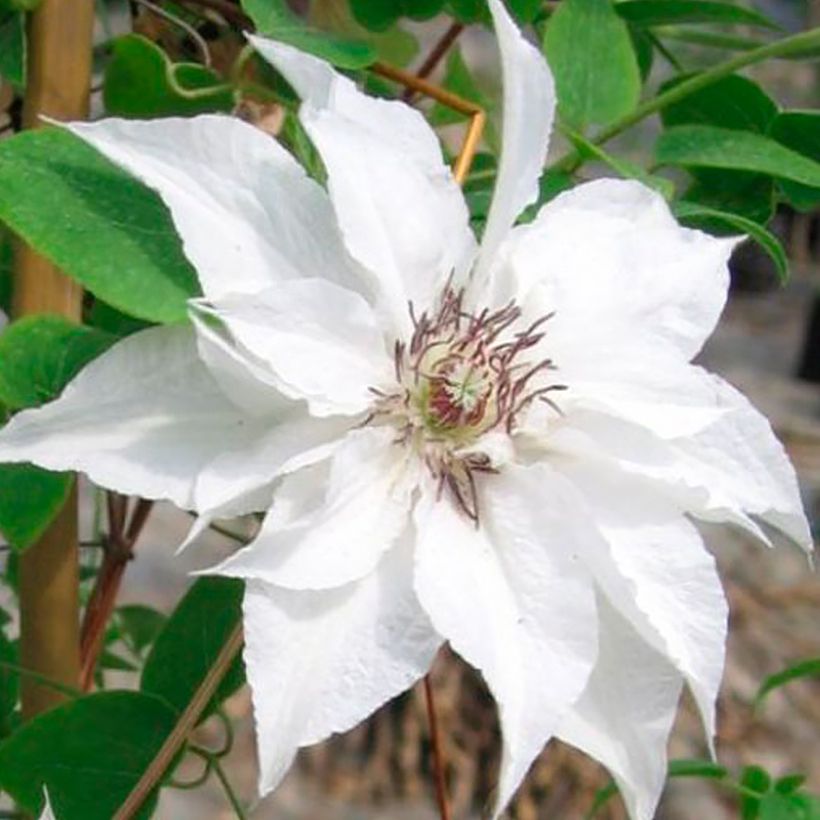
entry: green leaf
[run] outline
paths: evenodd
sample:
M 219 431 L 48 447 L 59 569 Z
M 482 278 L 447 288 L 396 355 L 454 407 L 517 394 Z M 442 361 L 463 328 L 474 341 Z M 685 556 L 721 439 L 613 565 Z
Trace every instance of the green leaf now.
M 788 111 L 780 113 L 773 121 L 770 131 L 770 136 L 779 143 L 809 158 L 820 158 L 820 112 L 813 110 L 809 111 Z M 801 211 L 810 211 L 820 205 L 820 187 L 805 185 L 788 180 L 781 180 L 779 186 L 791 205 Z
M 110 820 L 135 785 L 173 728 L 177 715 L 161 699 L 139 692 L 114 691 L 99 693 L 70 701 L 29 721 L 0 745 L 0 786 L 26 811 L 37 815 L 42 808 L 43 786 L 47 788 L 56 815 L 62 820 Z M 135 817 L 150 817 L 156 798 L 155 791 Z
M 666 128 L 680 125 L 701 124 L 766 134 L 778 113 L 777 105 L 762 89 L 758 84 L 740 75 L 728 75 L 689 95 L 679 101 L 666 106 L 660 113 L 663 124 Z M 660 86 L 661 93 L 669 90 L 684 81 L 691 79 L 693 75 L 682 75 Z
M 728 771 L 722 766 L 707 760 L 689 759 L 677 759 L 669 762 L 668 767 L 668 777 L 672 778 L 685 777 L 691 777 L 709 779 L 725 779 L 728 775 Z
M 0 530 L 13 549 L 22 552 L 39 539 L 65 503 L 74 480 L 71 474 L 50 472 L 29 464 L 0 464 Z
M 798 790 L 805 782 L 807 778 L 806 774 L 799 773 L 797 774 L 787 775 L 779 778 L 774 785 L 774 790 L 781 794 L 790 794 Z
M 203 577 L 196 581 L 175 609 L 155 641 L 143 669 L 140 690 L 161 697 L 181 713 L 210 669 L 222 647 L 241 619 L 241 604 L 244 584 L 239 580 L 219 577 Z M 244 683 L 244 668 L 238 656 L 220 684 L 214 697 L 202 716 L 204 720 L 218 705 Z
M 25 85 L 26 53 L 25 22 L 23 13 L 15 11 L 0 11 L 0 75 L 17 88 L 22 89 Z
M 607 125 L 632 111 L 637 105 L 641 88 L 640 72 L 628 29 L 608 0 L 562 0 L 557 10 L 550 18 L 545 28 L 544 49 L 555 77 L 560 113 L 568 124 L 580 131 L 590 124 Z
M 132 662 L 112 651 L 108 649 L 104 649 L 101 653 L 97 664 L 99 670 L 111 670 L 132 672 L 137 670 L 138 667 Z
M 447 4 L 448 10 L 458 21 L 466 24 L 481 23 L 487 25 L 492 25 L 487 0 L 450 0 Z M 532 22 L 540 13 L 542 4 L 541 0 L 502 0 L 515 19 L 522 25 Z
M 366 67 L 376 61 L 376 52 L 372 46 L 362 41 L 340 37 L 311 28 L 290 10 L 285 0 L 241 0 L 242 9 L 251 17 L 257 30 L 261 34 L 288 44 L 306 52 L 322 58 L 342 69 L 358 69 Z
M 19 674 L 6 667 L 0 667 L 0 739 L 10 733 L 10 727 L 11 718 L 16 709 L 19 696 Z M 18 653 L 16 645 L 7 638 L 4 632 L 0 629 L 0 661 L 16 665 L 18 661 Z
M 629 32 L 639 69 L 639 71 L 642 82 L 646 82 L 651 72 L 652 66 L 654 62 L 655 46 L 651 34 L 638 27 L 629 25 Z
M 189 63 L 174 64 L 160 47 L 140 35 L 131 34 L 114 40 L 112 57 L 106 69 L 103 90 L 104 103 L 108 114 L 131 118 L 146 118 L 176 115 L 188 115 L 216 111 L 230 111 L 234 104 L 233 94 L 216 73 L 201 65 Z
M 118 337 L 123 337 L 152 326 L 149 323 L 126 314 L 99 299 L 95 299 L 90 307 L 86 312 L 85 321 L 89 326 Z
M 187 319 L 187 299 L 200 293 L 195 273 L 184 256 L 168 212 L 157 195 L 120 170 L 85 143 L 62 129 L 54 128 L 26 132 L 0 142 L 0 217 L 24 240 L 101 299 L 127 313 L 153 322 L 172 322 Z
M 735 214 L 712 209 L 692 202 L 680 201 L 675 204 L 673 209 L 677 217 L 683 220 L 686 224 L 708 230 L 715 224 L 725 229 L 719 233 L 725 233 L 728 227 L 730 233 L 740 233 L 747 234 L 767 253 L 774 263 L 781 283 L 785 283 L 788 279 L 789 273 L 787 256 L 778 238 L 758 223 Z
M 762 798 L 759 805 L 758 820 L 820 820 L 820 799 L 806 794 L 787 794 L 771 793 Z
M 775 205 L 775 189 L 774 180 L 769 176 L 748 172 L 698 168 L 690 169 L 695 181 L 685 192 L 683 199 L 717 210 L 736 214 L 765 226 L 773 216 Z
M 167 620 L 166 616 L 157 610 L 145 605 L 135 604 L 121 606 L 116 609 L 114 615 L 114 621 L 120 637 L 133 652 L 138 656 L 155 641 Z
M 42 0 L 0 0 L 0 11 L 11 10 L 25 12 L 32 11 L 39 6 Z
M 88 363 L 110 347 L 116 339 L 111 335 L 95 329 L 75 324 L 59 316 L 41 314 L 23 318 L 10 324 L 0 336 L 0 400 L 10 408 L 15 409 L 37 406 L 56 398 L 68 382 Z
M 448 0 L 447 7 L 450 14 L 458 21 L 465 24 L 481 23 L 485 25 L 490 26 L 492 21 L 487 3 L 487 0 Z
M 646 27 L 681 23 L 692 24 L 700 23 L 713 24 L 740 24 L 755 25 L 770 28 L 779 28 L 776 24 L 758 12 L 746 7 L 727 2 L 715 2 L 711 0 L 622 0 L 615 5 L 618 14 L 630 23 Z
M 10 312 L 12 289 L 13 247 L 10 233 L 0 225 L 0 310 L 8 315 Z
M 373 31 L 384 31 L 390 28 L 400 17 L 408 17 L 420 21 L 430 19 L 440 12 L 444 4 L 444 0 L 350 0 L 350 6 L 355 18 L 360 24 Z
M 741 814 L 742 820 L 756 820 L 759 816 L 760 798 L 770 790 L 772 782 L 769 773 L 764 769 L 758 766 L 753 765 L 744 767 L 740 780 L 740 785 L 745 789 L 741 796 Z
M 795 680 L 820 677 L 820 658 L 812 658 L 795 664 L 766 678 L 758 690 L 753 703 L 755 708 L 759 707 L 767 696 L 773 691 Z
M 666 130 L 658 139 L 655 150 L 658 163 L 664 165 L 680 165 L 686 167 L 709 167 L 753 171 L 814 186 L 820 186 L 820 163 L 786 148 L 768 137 L 753 133 L 700 125 L 683 125 Z

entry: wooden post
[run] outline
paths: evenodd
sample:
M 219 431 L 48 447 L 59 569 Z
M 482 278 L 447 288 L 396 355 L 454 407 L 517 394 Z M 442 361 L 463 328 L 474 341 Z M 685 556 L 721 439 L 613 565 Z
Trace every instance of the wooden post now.
M 20 599 L 21 615 L 20 660 L 22 665 L 61 683 L 77 687 L 79 682 L 79 622 L 77 496 L 74 488 L 66 505 L 41 539 L 24 553 L 20 562 Z M 88 115 L 94 12 L 94 0 L 45 0 L 29 17 L 27 82 L 23 110 L 24 127 L 39 128 L 42 114 L 58 119 L 83 119 Z M 12 312 L 15 317 L 42 312 L 58 313 L 72 319 L 80 319 L 82 293 L 79 287 L 31 249 L 19 242 L 16 251 Z M 23 678 L 21 695 L 23 716 L 27 719 L 59 703 L 64 695 Z

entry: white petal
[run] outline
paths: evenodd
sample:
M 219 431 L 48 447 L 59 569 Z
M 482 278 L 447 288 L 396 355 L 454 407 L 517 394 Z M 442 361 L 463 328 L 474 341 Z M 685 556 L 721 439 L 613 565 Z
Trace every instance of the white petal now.
M 295 401 L 283 394 L 274 375 L 264 362 L 258 360 L 248 351 L 239 346 L 222 323 L 211 319 L 207 313 L 199 308 L 197 300 L 190 300 L 189 305 L 189 316 L 195 328 L 199 356 L 226 396 L 238 407 L 252 417 L 288 416 L 296 412 L 296 408 L 301 408 L 303 415 L 309 415 L 306 403 Z
M 43 788 L 44 798 L 44 806 L 41 814 L 38 820 L 56 820 L 56 819 L 50 800 L 48 791 L 44 784 Z
M 0 462 L 30 461 L 52 470 L 80 470 L 101 486 L 146 498 L 171 500 L 180 507 L 191 508 L 195 503 L 194 489 L 198 473 L 217 456 L 233 449 L 247 447 L 267 430 L 272 420 L 250 419 L 229 402 L 198 357 L 192 327 L 165 327 L 146 330 L 124 339 L 81 371 L 57 400 L 40 408 L 21 412 L 0 432 Z
M 384 427 L 355 430 L 337 447 L 328 461 L 285 476 L 276 492 L 274 505 L 254 542 L 209 572 L 256 579 L 292 589 L 323 589 L 340 586 L 368 574 L 407 526 L 412 493 L 417 482 L 418 464 L 409 458 L 404 448 L 393 443 L 396 431 Z
M 686 463 L 680 472 L 687 482 L 696 482 L 710 491 L 710 506 L 716 511 L 702 515 L 709 520 L 723 520 L 721 509 L 748 514 L 781 532 L 810 554 L 813 548 L 811 532 L 804 510 L 794 469 L 783 447 L 774 434 L 769 423 L 742 394 L 726 382 L 714 377 L 718 404 L 726 411 L 714 424 L 694 435 L 674 442 L 675 447 L 685 457 Z
M 443 159 L 436 136 L 420 113 L 401 102 L 372 98 L 360 92 L 350 80 L 336 73 L 324 62 L 284 44 L 252 36 L 251 41 L 263 57 L 281 71 L 302 97 L 301 120 L 321 155 L 328 172 L 328 188 L 347 246 L 354 257 L 372 273 L 380 294 L 379 305 L 391 317 L 397 330 L 406 331 L 409 327 L 408 301 L 413 301 L 420 313 L 429 307 L 449 274 L 462 272 L 474 253 L 474 242 L 463 197 Z
M 416 590 L 436 629 L 462 657 L 481 671 L 499 706 L 504 744 L 496 811 L 503 810 L 533 762 L 585 685 L 597 653 L 596 611 L 592 585 L 575 555 L 573 523 L 562 515 L 562 499 L 553 495 L 550 488 L 537 484 L 541 477 L 525 469 L 508 468 L 500 477 L 486 476 L 482 524 L 479 529 L 446 498 L 437 501 L 429 489 L 417 512 L 418 541 L 416 563 Z
M 682 228 L 675 221 L 661 195 L 636 182 L 604 179 L 578 186 L 544 206 L 533 224 L 516 227 L 503 247 L 494 274 L 495 303 L 502 304 L 513 297 L 536 317 L 555 312 L 547 327 L 549 353 L 561 371 L 604 377 L 610 364 L 640 356 L 644 352 L 656 357 L 660 352 L 689 362 L 713 330 L 724 304 L 728 285 L 727 261 L 737 240 L 715 238 L 694 230 Z
M 494 193 L 483 237 L 477 276 L 482 277 L 493 260 L 499 246 L 523 209 L 535 200 L 538 194 L 538 181 L 545 163 L 556 103 L 554 84 L 552 75 L 542 54 L 523 37 L 500 0 L 490 0 L 489 4 L 500 52 L 503 83 L 503 115 L 502 150 Z
M 169 208 L 187 255 L 197 271 L 205 295 L 211 299 L 230 292 L 252 293 L 288 278 L 319 275 L 350 284 L 358 278 L 345 251 L 327 194 L 303 170 L 291 155 L 270 136 L 240 120 L 221 115 L 204 115 L 192 118 L 167 118 L 149 121 L 110 119 L 95 123 L 72 123 L 66 127 L 157 191 Z
M 357 583 L 329 591 L 291 592 L 254 580 L 247 583 L 244 605 L 245 650 L 244 658 L 253 698 L 260 763 L 260 791 L 264 795 L 280 782 L 299 748 L 351 728 L 388 700 L 407 689 L 428 670 L 440 641 L 417 602 L 411 586 L 412 564 L 406 544 L 389 552 L 376 571 Z
M 239 446 L 221 453 L 204 467 L 198 475 L 194 493 L 195 509 L 212 517 L 231 517 L 255 511 L 267 510 L 271 502 L 272 483 L 277 476 L 292 472 L 328 457 L 334 446 L 349 429 L 349 422 L 340 418 L 316 419 L 305 416 L 292 416 L 279 419 L 259 436 L 247 442 L 247 446 Z M 265 487 L 267 492 L 258 493 Z
M 584 560 L 609 599 L 649 644 L 668 657 L 686 678 L 701 712 L 708 741 L 712 742 L 715 731 L 715 703 L 723 672 L 728 614 L 728 608 L 713 558 L 705 549 L 700 534 L 679 508 L 663 497 L 650 483 L 593 465 L 577 464 L 560 464 L 561 472 L 569 477 L 583 496 L 588 512 L 604 539 L 596 545 L 588 541 Z
M 793 467 L 767 421 L 741 394 L 720 378 L 711 375 L 714 403 L 720 413 L 710 425 L 689 431 L 688 435 L 662 440 L 651 430 L 595 412 L 573 412 L 552 431 L 544 446 L 583 458 L 615 462 L 618 469 L 656 481 L 658 489 L 688 513 L 708 522 L 727 522 L 744 528 L 753 536 L 770 545 L 769 538 L 756 522 L 761 522 L 780 532 L 809 553 L 812 549 L 812 540 Z
M 371 389 L 391 384 L 394 380 L 392 354 L 388 353 L 384 337 L 367 302 L 354 292 L 322 279 L 306 278 L 279 283 L 276 288 L 256 293 L 252 299 L 245 295 L 229 295 L 215 301 L 194 303 L 194 312 L 222 322 L 235 343 L 253 356 L 269 370 L 268 379 L 284 394 L 293 399 L 305 399 L 315 415 L 354 414 L 363 412 L 372 404 L 374 396 Z
M 682 677 L 664 656 L 648 646 L 606 599 L 599 596 L 598 605 L 600 627 L 598 660 L 583 694 L 557 732 L 557 736 L 588 754 L 606 766 L 615 778 L 633 820 L 652 820 L 667 775 L 667 742 L 675 717 L 682 686 Z

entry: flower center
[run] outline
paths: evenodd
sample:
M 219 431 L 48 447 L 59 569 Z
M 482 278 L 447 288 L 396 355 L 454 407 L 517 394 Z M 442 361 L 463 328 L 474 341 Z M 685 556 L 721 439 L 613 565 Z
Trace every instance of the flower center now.
M 397 389 L 391 393 L 373 389 L 376 399 L 368 422 L 378 420 L 395 425 L 398 432 L 396 443 L 413 447 L 440 483 L 440 493 L 447 487 L 465 513 L 478 524 L 475 473 L 498 471 L 491 458 L 480 449 L 480 437 L 494 430 L 511 436 L 521 413 L 535 400 L 544 401 L 560 413 L 549 394 L 566 386 L 547 382 L 545 374 L 555 369 L 551 359 L 533 360 L 534 349 L 546 334 L 543 327 L 552 315 L 547 315 L 519 331 L 515 326 L 521 318 L 521 309 L 513 303 L 495 311 L 467 312 L 463 306 L 463 291 L 445 288 L 437 312 L 416 316 L 411 306 L 414 331 L 408 343 L 396 341 L 394 352 Z

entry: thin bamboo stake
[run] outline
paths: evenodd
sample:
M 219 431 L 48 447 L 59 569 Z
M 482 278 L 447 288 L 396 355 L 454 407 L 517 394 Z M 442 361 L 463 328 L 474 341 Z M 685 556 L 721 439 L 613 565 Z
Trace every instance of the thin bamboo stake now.
M 22 665 L 57 682 L 76 688 L 79 677 L 79 622 L 77 497 L 75 487 L 64 507 L 43 537 L 22 556 L 20 563 L 20 599 L 21 617 L 20 656 Z M 45 0 L 29 17 L 27 82 L 23 113 L 24 127 L 39 127 L 42 114 L 61 119 L 84 118 L 88 113 L 94 9 L 93 0 Z M 20 243 L 16 250 L 12 312 L 17 317 L 31 313 L 53 312 L 78 320 L 81 307 L 81 289 L 32 250 Z M 55 689 L 43 687 L 30 679 L 23 679 L 21 692 L 23 716 L 27 719 L 59 703 L 65 697 Z

